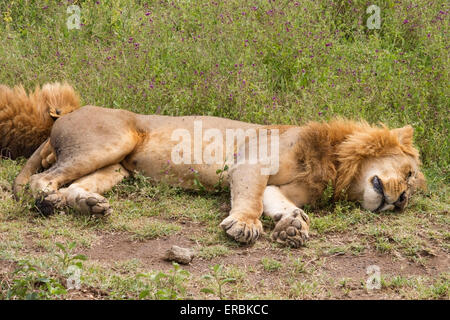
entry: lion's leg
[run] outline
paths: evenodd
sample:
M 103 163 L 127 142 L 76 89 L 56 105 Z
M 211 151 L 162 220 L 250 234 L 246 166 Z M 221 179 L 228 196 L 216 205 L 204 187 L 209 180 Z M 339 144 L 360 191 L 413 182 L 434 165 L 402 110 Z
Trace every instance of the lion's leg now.
M 54 151 L 50 143 L 50 141 L 47 142 L 47 143 L 40 153 L 41 161 L 41 165 L 44 169 L 48 169 L 49 168 L 55 163 L 56 163 L 56 156 Z
M 96 216 L 107 216 L 112 212 L 108 200 L 100 195 L 109 190 L 129 175 L 128 171 L 119 164 L 118 164 L 108 166 L 77 180 L 68 187 L 58 190 L 58 194 L 64 199 L 65 204 L 85 214 L 88 214 Z
M 310 222 L 309 218 L 304 211 L 299 208 L 292 202 L 284 196 L 279 187 L 275 186 L 267 186 L 264 191 L 263 200 L 264 214 L 271 217 L 276 223 L 274 230 L 271 238 L 282 244 L 287 244 L 293 247 L 298 247 L 304 244 L 308 238 L 309 226 Z
M 63 146 L 55 164 L 45 172 L 33 175 L 30 180 L 30 185 L 32 193 L 37 199 L 36 206 L 44 214 L 51 214 L 54 208 L 62 206 L 64 203 L 63 198 L 57 192 L 60 187 L 94 172 L 99 169 L 118 163 L 135 148 L 135 141 L 132 139 L 124 139 L 120 141 L 104 141 L 95 148 L 89 143 L 80 145 L 77 150 L 73 150 L 70 146 Z
M 67 206 L 71 207 L 83 213 L 98 216 L 104 216 L 109 215 L 111 211 L 108 200 L 100 195 L 109 190 L 123 179 L 129 175 L 128 171 L 119 164 L 114 164 L 98 170 L 73 182 L 69 187 L 56 190 L 45 195 L 39 206 L 40 211 L 45 214 L 49 214 L 56 208 L 61 209 Z
M 228 217 L 222 221 L 221 226 L 229 236 L 242 243 L 250 243 L 256 241 L 263 230 L 261 221 L 259 220 L 263 212 L 263 195 L 269 176 L 261 174 L 261 167 L 257 165 L 241 164 L 231 169 L 229 173 L 230 181 L 232 208 Z
M 16 199 L 19 199 L 23 191 L 24 186 L 30 181 L 30 177 L 40 170 L 42 167 L 42 162 L 41 153 L 44 149 L 48 148 L 49 140 L 46 140 L 33 154 L 28 160 L 17 177 L 14 182 L 14 195 Z

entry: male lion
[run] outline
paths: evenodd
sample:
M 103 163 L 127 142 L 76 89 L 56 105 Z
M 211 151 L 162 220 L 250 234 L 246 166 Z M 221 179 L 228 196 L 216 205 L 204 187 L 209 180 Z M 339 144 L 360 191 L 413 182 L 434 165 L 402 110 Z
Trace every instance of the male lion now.
M 345 197 L 349 200 L 361 202 L 363 207 L 374 212 L 395 209 L 403 210 L 417 187 L 424 186 L 424 176 L 419 170 L 420 163 L 418 151 L 412 145 L 413 131 L 411 126 L 390 130 L 386 126 L 375 127 L 363 122 L 336 120 L 329 123 L 312 122 L 304 126 L 264 126 L 215 117 L 200 116 L 175 117 L 152 115 L 139 115 L 128 111 L 86 106 L 59 119 L 54 124 L 49 141 L 43 144 L 31 157 L 15 182 L 15 194 L 20 193 L 22 186 L 30 180 L 30 186 L 42 213 L 51 213 L 53 209 L 66 205 L 92 215 L 107 215 L 112 212 L 108 202 L 101 194 L 113 187 L 131 172 L 138 171 L 157 181 L 165 180 L 172 184 L 188 188 L 201 185 L 206 189 L 212 189 L 219 181 L 230 187 L 232 204 L 229 216 L 222 221 L 221 226 L 229 236 L 242 243 L 252 243 L 259 237 L 263 230 L 260 218 L 263 213 L 273 218 L 276 223 L 272 236 L 274 240 L 295 247 L 302 245 L 308 237 L 309 218 L 299 207 L 316 202 L 329 183 L 333 185 L 335 199 Z M 227 130 L 253 129 L 260 133 L 265 129 L 271 129 L 266 137 L 251 135 L 234 143 L 235 156 L 227 171 L 221 163 L 173 163 L 174 152 L 183 157 L 179 144 L 173 133 L 179 128 L 195 136 L 195 125 L 200 120 L 203 129 L 224 136 Z M 279 141 L 279 170 L 268 174 L 262 170 L 267 163 L 258 160 L 240 161 L 250 150 L 249 144 L 254 140 Z M 30 176 L 38 170 L 45 159 L 55 163 L 51 168 L 41 173 Z M 189 147 L 184 152 L 196 151 L 197 146 Z M 203 144 L 203 152 L 211 146 Z
M 47 83 L 42 88 L 36 87 L 34 91 L 28 94 L 21 85 L 17 86 L 12 89 L 4 85 L 0 85 L 0 155 L 14 159 L 20 156 L 28 157 L 49 137 L 51 129 L 55 119 L 80 107 L 79 97 L 71 86 L 67 84 L 53 83 Z

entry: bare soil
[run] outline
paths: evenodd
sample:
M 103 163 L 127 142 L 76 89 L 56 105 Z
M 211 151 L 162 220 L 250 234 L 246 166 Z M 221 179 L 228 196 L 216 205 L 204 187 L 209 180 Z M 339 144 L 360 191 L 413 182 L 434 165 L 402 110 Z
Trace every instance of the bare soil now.
M 256 283 L 263 282 L 270 289 L 271 284 L 279 288 L 280 282 L 280 273 L 286 272 L 283 267 L 278 271 L 272 272 L 264 270 L 261 261 L 262 257 L 269 258 L 279 261 L 284 266 L 289 264 L 293 258 L 300 258 L 305 264 L 305 268 L 314 267 L 314 274 L 336 279 L 349 279 L 346 285 L 352 289 L 350 294 L 341 294 L 341 290 L 337 287 L 326 289 L 333 291 L 333 298 L 352 299 L 392 299 L 397 297 L 391 293 L 365 290 L 360 284 L 365 282 L 368 277 L 366 270 L 369 265 L 378 265 L 383 276 L 421 276 L 434 277 L 443 272 L 448 272 L 450 264 L 449 257 L 445 252 L 438 252 L 434 255 L 429 255 L 424 258 L 425 263 L 419 264 L 399 256 L 378 253 L 374 251 L 367 251 L 358 255 L 343 253 L 310 257 L 301 249 L 292 250 L 289 255 L 281 248 L 274 248 L 268 239 L 260 239 L 265 244 L 258 246 L 244 246 L 230 249 L 229 254 L 211 259 L 204 259 L 197 257 L 188 265 L 181 266 L 193 275 L 199 277 L 209 272 L 211 264 L 221 264 L 225 266 L 234 265 L 246 270 L 257 270 L 247 274 L 247 280 Z M 197 249 L 197 244 L 188 237 L 194 232 L 202 232 L 192 227 L 187 228 L 180 234 L 152 240 L 140 241 L 133 241 L 128 233 L 103 234 L 98 243 L 83 252 L 91 260 L 95 260 L 107 265 L 113 266 L 117 262 L 133 259 L 139 259 L 146 269 L 167 271 L 172 268 L 172 263 L 163 259 L 165 252 L 174 245 L 193 249 Z M 297 274 L 295 280 L 308 280 L 308 274 Z

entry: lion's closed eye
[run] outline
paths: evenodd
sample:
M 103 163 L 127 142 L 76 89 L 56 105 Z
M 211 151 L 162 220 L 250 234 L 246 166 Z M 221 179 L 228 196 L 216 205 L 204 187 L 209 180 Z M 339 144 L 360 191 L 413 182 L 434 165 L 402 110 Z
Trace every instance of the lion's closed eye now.
M 413 172 L 411 170 L 407 173 L 406 180 L 408 180 L 413 176 Z

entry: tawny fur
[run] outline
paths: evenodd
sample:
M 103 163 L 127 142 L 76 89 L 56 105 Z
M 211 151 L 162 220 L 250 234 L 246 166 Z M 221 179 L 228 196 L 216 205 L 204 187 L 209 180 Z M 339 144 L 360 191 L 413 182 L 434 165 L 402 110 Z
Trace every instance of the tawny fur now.
M 263 230 L 260 218 L 263 213 L 273 218 L 276 224 L 272 238 L 278 242 L 297 247 L 305 243 L 308 237 L 309 219 L 300 208 L 308 204 L 315 204 L 330 183 L 334 188 L 336 199 L 344 196 L 350 201 L 359 201 L 364 208 L 375 212 L 396 209 L 403 210 L 415 189 L 426 183 L 420 169 L 419 155 L 412 143 L 413 130 L 411 126 L 390 130 L 384 126 L 372 126 L 366 123 L 339 119 L 326 123 L 311 122 L 303 126 L 264 126 L 215 117 L 203 116 L 173 117 L 154 115 L 141 115 L 122 110 L 86 106 L 56 121 L 49 141 L 43 144 L 31 157 L 14 183 L 14 193 L 19 196 L 25 184 L 29 182 L 31 190 L 37 199 L 37 206 L 44 215 L 67 205 L 89 215 L 108 215 L 111 211 L 107 199 L 100 194 L 110 189 L 128 174 L 138 171 L 156 181 L 162 181 L 185 188 L 195 188 L 199 183 L 207 190 L 212 190 L 219 182 L 223 187 L 229 186 L 231 193 L 231 209 L 229 215 L 222 221 L 221 226 L 229 236 L 242 243 L 250 243 L 258 239 Z M 234 150 L 239 150 L 222 177 L 217 172 L 223 172 L 223 162 L 208 163 L 174 162 L 172 156 L 178 142 L 172 138 L 173 131 L 182 127 L 189 137 L 195 135 L 194 124 L 200 120 L 203 129 L 214 128 L 224 137 L 228 129 L 279 129 L 279 169 L 268 175 L 261 172 L 264 162 L 248 163 L 239 163 L 238 158 L 244 159 L 250 138 L 234 142 Z M 45 167 L 44 158 L 46 163 L 55 163 L 49 170 L 34 175 L 41 167 Z M 191 154 L 192 144 L 182 153 Z M 208 146 L 204 142 L 203 151 Z
M 330 183 L 333 187 L 335 198 L 340 198 L 359 174 L 363 161 L 382 157 L 398 155 L 409 155 L 420 165 L 419 153 L 412 143 L 413 129 L 409 126 L 398 129 L 390 130 L 385 126 L 372 126 L 363 121 L 358 122 L 342 119 L 336 119 L 326 123 L 310 122 L 302 128 L 301 138 L 295 146 L 295 152 L 298 163 L 297 175 L 295 179 L 307 184 L 312 193 L 317 195 L 315 199 L 311 198 L 311 202 L 316 202 Z M 425 183 L 423 174 L 418 182 L 423 189 Z
M 57 82 L 45 84 L 41 89 L 38 85 L 34 91 L 27 93 L 23 86 L 19 85 L 12 88 L 0 84 L 0 155 L 14 159 L 20 156 L 28 157 L 48 138 L 55 119 L 65 114 L 72 112 L 80 107 L 80 99 L 73 87 L 66 83 L 62 84 Z
M 342 119 L 336 119 L 329 122 L 310 122 L 301 127 L 287 125 L 273 126 L 260 126 L 241 122 L 240 128 L 251 127 L 269 129 L 278 129 L 281 135 L 291 136 L 295 142 L 287 149 L 279 150 L 283 156 L 280 160 L 280 171 L 269 178 L 268 185 L 280 185 L 287 193 L 291 189 L 297 189 L 291 194 L 295 197 L 299 192 L 304 195 L 296 202 L 300 205 L 313 204 L 320 199 L 325 188 L 331 184 L 334 190 L 335 198 L 341 197 L 354 182 L 360 173 L 361 167 L 364 161 L 387 156 L 410 156 L 416 164 L 420 166 L 419 155 L 412 142 L 413 130 L 410 126 L 391 130 L 384 126 L 372 126 L 363 121 L 354 121 Z M 134 154 L 146 153 L 144 146 L 149 142 L 149 135 L 141 134 L 146 130 L 142 128 L 133 128 L 136 130 Z M 214 167 L 209 173 L 202 174 L 201 169 L 198 178 L 207 189 L 216 183 L 217 175 Z M 162 138 L 156 143 L 161 148 L 160 152 L 170 159 L 170 151 L 174 143 L 166 141 Z M 216 127 L 223 126 L 222 120 L 228 121 L 224 119 L 204 117 L 204 121 L 214 121 Z M 422 188 L 426 184 L 420 171 L 417 182 Z M 134 167 L 129 160 L 124 165 L 131 171 L 140 169 Z M 36 155 L 44 161 L 46 157 L 54 159 L 51 151 L 44 156 Z M 171 117 L 153 120 L 160 125 Z M 161 133 L 174 128 L 162 126 Z M 149 128 L 154 128 L 151 120 L 145 125 Z M 128 113 L 116 119 L 123 119 L 131 115 Z M 193 183 L 187 182 L 183 187 L 189 188 Z M 151 136 L 158 136 L 154 130 Z M 29 180 L 28 176 L 24 178 L 25 183 Z M 108 109 L 95 109 L 99 112 Z M 87 115 L 92 111 L 85 109 Z M 40 168 L 35 168 L 31 171 L 35 172 Z M 388 184 L 386 192 L 390 192 Z M 228 184 L 228 178 L 223 183 Z M 158 165 L 151 162 L 152 166 Z

